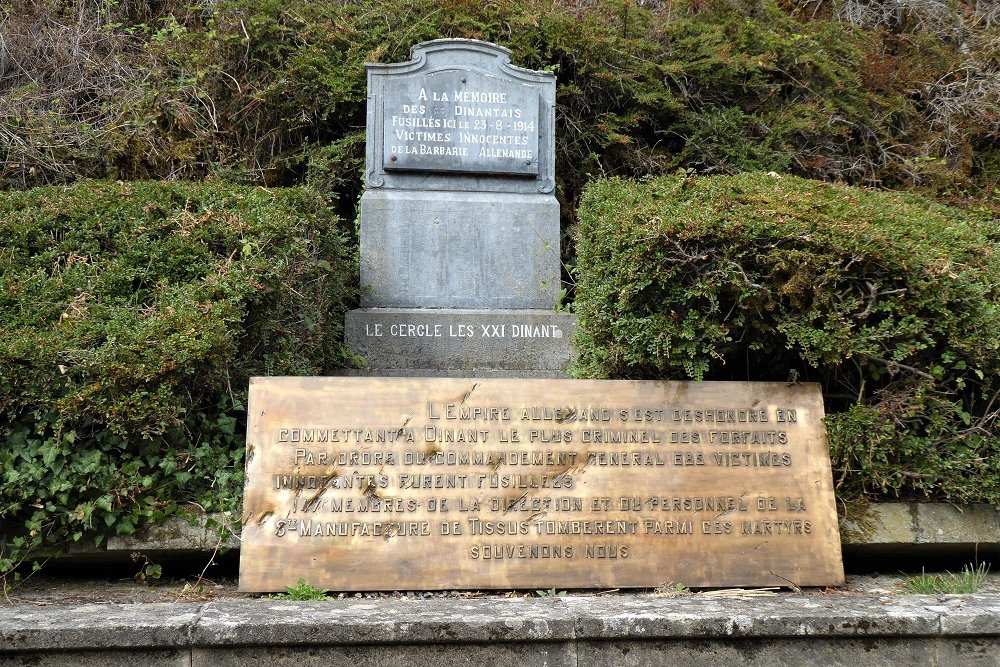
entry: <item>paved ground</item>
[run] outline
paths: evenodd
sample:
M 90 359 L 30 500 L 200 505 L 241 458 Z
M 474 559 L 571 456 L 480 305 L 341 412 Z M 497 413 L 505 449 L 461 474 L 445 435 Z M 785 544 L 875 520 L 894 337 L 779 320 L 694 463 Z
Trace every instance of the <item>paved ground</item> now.
M 557 667 L 715 667 L 732 664 L 766 667 L 819 664 L 840 667 L 895 667 L 902 664 L 923 667 L 1000 667 L 1000 576 L 992 574 L 977 595 L 916 595 L 905 592 L 905 575 L 850 575 L 846 586 L 798 591 L 746 590 L 572 591 L 554 598 L 527 591 L 345 594 L 320 602 L 297 602 L 239 593 L 234 579 L 165 581 L 148 584 L 129 578 L 34 577 L 9 593 L 9 603 L 0 603 L 0 667 L 199 667 L 281 665 L 301 667 L 398 667 L 426 664 L 453 666 L 507 667 L 512 664 Z
M 71 605 L 102 603 L 124 604 L 215 601 L 261 598 L 258 594 L 239 593 L 234 576 L 200 580 L 196 578 L 160 581 L 150 583 L 138 582 L 132 577 L 120 578 L 113 577 L 85 579 L 67 577 L 33 576 L 9 592 L 0 604 Z M 846 586 L 821 589 L 803 589 L 801 594 L 810 596 L 861 595 L 875 594 L 893 597 L 907 595 L 907 581 L 914 575 L 848 575 Z M 733 596 L 786 596 L 796 594 L 788 589 L 777 591 L 710 590 L 680 593 L 673 589 L 658 591 L 649 589 L 624 591 L 569 591 L 567 597 L 614 596 L 657 597 L 686 595 L 707 598 Z M 445 592 L 333 593 L 329 597 L 381 599 L 402 598 L 445 598 L 462 599 L 485 598 L 534 598 L 538 595 L 531 591 L 496 592 L 449 591 Z M 990 572 L 979 593 L 1000 596 L 1000 572 Z

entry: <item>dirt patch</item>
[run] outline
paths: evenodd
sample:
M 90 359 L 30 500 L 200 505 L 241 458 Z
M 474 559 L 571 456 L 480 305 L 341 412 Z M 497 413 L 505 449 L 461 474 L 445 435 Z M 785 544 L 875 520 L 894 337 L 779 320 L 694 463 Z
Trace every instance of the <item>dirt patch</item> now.
M 213 579 L 180 579 L 152 582 L 141 582 L 131 578 L 89 578 L 32 576 L 9 591 L 3 604 L 66 605 L 105 603 L 129 604 L 190 602 L 235 599 L 255 599 L 263 596 L 239 591 L 236 576 Z M 905 595 L 906 575 L 850 575 L 843 587 L 803 589 L 801 593 L 807 595 L 841 595 L 866 594 Z M 535 591 L 445 591 L 423 592 L 401 592 L 329 593 L 332 598 L 416 598 L 537 597 Z M 589 596 L 596 595 L 646 595 L 657 594 L 652 590 L 637 589 L 622 591 L 570 591 L 569 595 Z M 979 593 L 1000 595 L 1000 573 L 990 573 Z M 683 595 L 718 595 L 710 590 L 701 593 L 694 591 Z M 793 595 L 792 590 L 780 589 L 776 595 Z M 738 589 L 725 593 L 738 596 Z

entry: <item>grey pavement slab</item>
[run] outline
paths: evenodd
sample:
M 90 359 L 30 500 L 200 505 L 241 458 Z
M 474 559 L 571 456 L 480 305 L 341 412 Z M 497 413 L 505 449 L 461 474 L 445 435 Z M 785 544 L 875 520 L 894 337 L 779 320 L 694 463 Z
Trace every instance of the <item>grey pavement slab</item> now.
M 107 649 L 114 647 L 145 647 L 150 648 L 314 644 L 318 645 L 554 642 L 584 640 L 598 641 L 820 637 L 1000 637 L 1000 595 L 912 595 L 788 594 L 766 597 L 720 597 L 695 594 L 668 598 L 646 595 L 571 595 L 554 598 L 411 599 L 407 598 L 352 599 L 299 602 L 271 599 L 249 599 L 191 603 L 56 605 L 11 605 L 0 607 L 0 647 L 2 651 Z
M 646 594 L 572 595 L 541 598 L 424 599 L 414 598 L 357 598 L 302 602 L 271 599 L 245 599 L 167 604 L 11 605 L 0 607 L 0 665 L 84 666 L 93 665 L 163 665 L 192 667 L 206 665 L 367 665 L 385 667 L 419 664 L 446 665 L 684 665 L 878 665 L 979 666 L 1000 664 L 1000 594 L 957 596 L 784 593 L 768 597 L 696 594 L 669 598 Z

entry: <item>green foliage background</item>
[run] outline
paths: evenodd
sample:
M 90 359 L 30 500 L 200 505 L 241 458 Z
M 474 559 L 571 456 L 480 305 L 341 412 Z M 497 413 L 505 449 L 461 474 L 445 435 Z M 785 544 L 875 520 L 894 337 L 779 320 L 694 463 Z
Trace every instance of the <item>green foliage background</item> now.
M 980 0 L 614 0 L 599 3 L 564 0 L 351 0 L 157 0 L 10 0 L 0 4 L 0 28 L 8 55 L 0 65 L 0 132 L 6 151 L 0 166 L 0 186 L 15 188 L 70 182 L 82 176 L 133 179 L 217 178 L 266 185 L 313 184 L 341 203 L 341 214 L 351 214 L 360 188 L 366 94 L 363 62 L 405 62 L 411 44 L 441 37 L 484 38 L 512 49 L 515 65 L 554 71 L 558 78 L 557 175 L 568 224 L 584 184 L 595 175 L 637 176 L 691 169 L 708 174 L 770 169 L 820 179 L 923 191 L 946 198 L 990 196 L 1000 175 L 1000 36 L 1000 7 Z
M 885 495 L 1000 504 L 1000 226 L 984 211 L 976 214 L 938 205 L 922 197 L 836 186 L 777 174 L 747 173 L 722 177 L 672 176 L 639 183 L 615 179 L 596 182 L 588 189 L 580 209 L 578 316 L 579 373 L 587 377 L 794 381 L 814 381 L 822 383 L 838 494 L 843 499 Z
M 45 188 L 0 196 L 0 538 L 0 574 L 22 559 L 61 549 L 89 534 L 130 533 L 141 520 L 162 518 L 188 502 L 216 511 L 235 512 L 242 492 L 246 394 L 250 375 L 322 374 L 344 363 L 340 341 L 343 313 L 354 294 L 354 262 L 341 240 L 338 222 L 320 198 L 300 188 L 279 190 L 206 184 L 116 183 L 85 182 L 69 188 Z

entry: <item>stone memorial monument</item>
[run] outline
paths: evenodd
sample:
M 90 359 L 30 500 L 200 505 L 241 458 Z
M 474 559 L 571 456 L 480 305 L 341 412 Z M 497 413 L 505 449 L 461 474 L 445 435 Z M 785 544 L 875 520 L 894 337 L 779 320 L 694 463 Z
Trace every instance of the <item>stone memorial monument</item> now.
M 443 39 L 413 46 L 411 63 L 368 65 L 368 100 L 365 190 L 361 200 L 361 264 L 362 308 L 349 313 L 345 324 L 348 348 L 368 362 L 370 374 L 483 376 L 524 375 L 559 376 L 569 359 L 573 316 L 555 311 L 560 289 L 559 206 L 554 193 L 554 75 L 512 67 L 508 49 L 475 40 Z
M 554 310 L 560 285 L 558 204 L 554 196 L 553 136 L 555 84 L 552 74 L 514 68 L 505 48 L 471 40 L 438 40 L 414 46 L 411 63 L 368 66 L 368 149 L 361 219 L 362 308 L 347 315 L 346 342 L 370 367 L 366 374 L 398 377 L 253 378 L 250 383 L 240 587 L 249 591 L 279 591 L 301 578 L 316 586 L 337 590 L 653 587 L 675 581 L 694 586 L 805 586 L 842 584 L 843 572 L 822 404 L 818 385 L 567 380 L 558 378 L 569 359 L 573 317 Z

